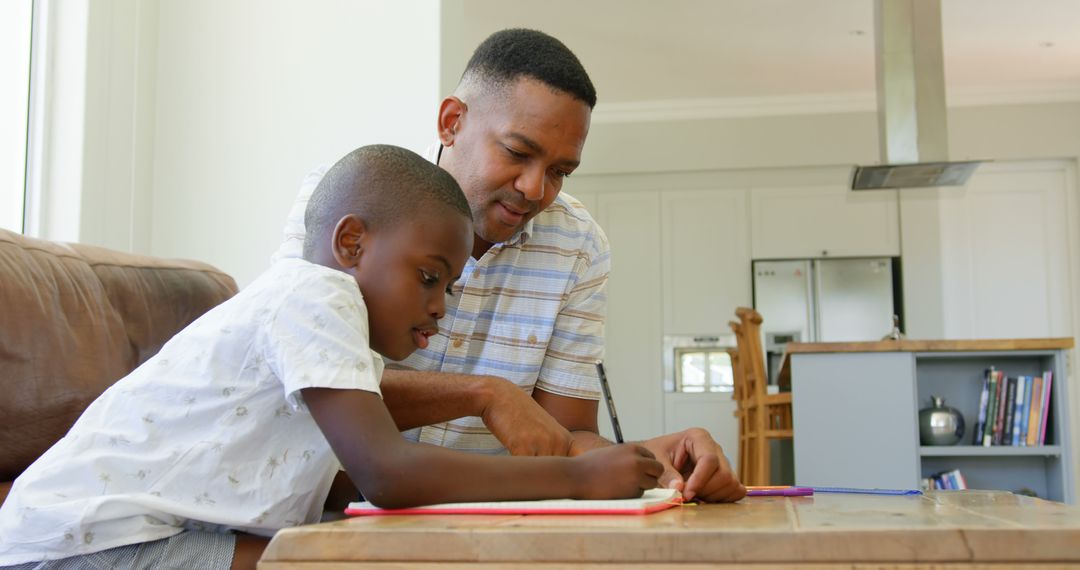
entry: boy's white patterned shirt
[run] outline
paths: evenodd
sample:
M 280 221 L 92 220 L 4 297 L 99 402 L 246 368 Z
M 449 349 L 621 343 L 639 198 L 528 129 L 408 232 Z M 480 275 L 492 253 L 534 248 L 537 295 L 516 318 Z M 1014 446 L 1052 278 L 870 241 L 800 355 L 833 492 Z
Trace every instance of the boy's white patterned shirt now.
M 318 522 L 330 484 L 341 466 L 302 401 L 302 387 L 357 389 L 378 393 L 383 362 L 369 347 L 367 311 L 355 280 L 347 274 L 296 259 L 280 261 L 232 299 L 216 307 L 171 339 L 158 354 L 107 390 L 81 416 L 70 432 L 17 479 L 0 512 L 0 565 L 64 557 L 168 537 L 184 529 L 239 530 L 266 536 L 283 527 Z

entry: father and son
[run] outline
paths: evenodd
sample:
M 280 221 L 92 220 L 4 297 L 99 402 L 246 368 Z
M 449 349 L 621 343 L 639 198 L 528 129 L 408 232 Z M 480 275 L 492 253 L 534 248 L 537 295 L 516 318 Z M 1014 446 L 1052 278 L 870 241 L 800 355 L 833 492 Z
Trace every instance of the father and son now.
M 364 146 L 307 178 L 286 225 L 286 238 L 270 269 L 233 298 L 197 320 L 91 405 L 67 435 L 20 476 L 0 511 L 0 564 L 21 568 L 63 568 L 92 563 L 210 568 L 251 567 L 276 529 L 318 521 L 324 510 L 339 510 L 360 494 L 384 508 L 478 500 L 633 497 L 654 486 L 678 488 L 686 500 L 737 501 L 746 494 L 719 446 L 705 430 L 692 429 L 632 444 L 613 445 L 597 434 L 599 388 L 593 364 L 601 358 L 610 250 L 601 229 L 579 203 L 559 193 L 564 180 L 578 167 L 597 93 L 579 60 L 561 42 L 538 31 L 515 29 L 495 33 L 476 49 L 455 91 L 437 109 L 437 143 L 425 159 L 405 149 L 382 145 Z

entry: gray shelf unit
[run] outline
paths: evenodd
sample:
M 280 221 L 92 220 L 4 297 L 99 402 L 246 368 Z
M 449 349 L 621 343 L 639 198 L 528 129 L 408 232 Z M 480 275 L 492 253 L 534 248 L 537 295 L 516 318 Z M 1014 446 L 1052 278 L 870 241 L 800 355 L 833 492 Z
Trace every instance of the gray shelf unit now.
M 1064 350 L 943 352 L 859 352 L 797 353 L 790 356 L 793 404 L 795 480 L 798 485 L 852 487 L 917 488 L 921 478 L 942 471 L 960 468 L 970 487 L 1011 491 L 1030 490 L 1043 498 L 1075 504 L 1071 461 L 1066 372 Z M 1009 375 L 1041 375 L 1046 369 L 1054 372 L 1046 445 L 1038 447 L 984 447 L 970 445 L 977 416 L 984 371 L 991 365 Z M 931 395 L 941 396 L 965 416 L 966 431 L 960 445 L 935 447 L 919 446 L 917 410 L 926 406 Z
M 1043 498 L 1074 503 L 1072 485 L 1064 354 L 1060 349 L 1039 351 L 940 352 L 915 353 L 917 396 L 920 408 L 928 406 L 931 396 L 945 397 L 947 404 L 959 410 L 964 416 L 966 428 L 963 439 L 956 446 L 920 447 L 920 473 L 922 477 L 950 469 L 960 469 L 971 488 L 1030 491 Z M 1033 447 L 994 446 L 986 447 L 973 445 L 973 430 L 977 423 L 984 373 L 991 365 L 1009 377 L 1042 375 L 1046 371 L 1053 372 L 1048 420 L 1044 445 Z

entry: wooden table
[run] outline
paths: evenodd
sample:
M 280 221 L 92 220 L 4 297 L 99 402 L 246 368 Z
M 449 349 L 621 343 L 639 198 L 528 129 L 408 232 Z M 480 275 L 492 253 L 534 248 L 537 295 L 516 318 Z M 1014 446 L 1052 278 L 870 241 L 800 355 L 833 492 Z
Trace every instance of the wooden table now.
M 768 568 L 806 567 L 819 568 L 1080 568 L 1080 508 L 1001 492 L 971 491 L 942 491 L 920 496 L 843 495 L 819 493 L 811 497 L 754 497 L 732 504 L 682 506 L 648 516 L 473 515 L 364 517 L 282 530 L 271 542 L 258 566 L 263 570 L 363 568 L 383 569 L 488 568 L 557 568 L 594 569 L 632 566 L 637 569 Z

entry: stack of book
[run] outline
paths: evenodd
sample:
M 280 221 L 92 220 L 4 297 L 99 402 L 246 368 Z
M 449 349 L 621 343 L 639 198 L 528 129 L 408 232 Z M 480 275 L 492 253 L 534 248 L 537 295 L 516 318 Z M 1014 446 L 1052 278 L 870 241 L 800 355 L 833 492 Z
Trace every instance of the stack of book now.
M 1002 372 L 991 367 L 985 374 L 980 400 L 978 419 L 973 434 L 972 444 L 986 446 L 1042 446 L 1045 442 L 1052 379 L 1052 373 L 1048 371 L 1041 376 L 1026 376 L 1006 377 Z
M 959 469 L 952 469 L 954 470 L 941 472 L 922 479 L 921 484 L 922 490 L 957 490 L 968 489 L 966 481 Z

